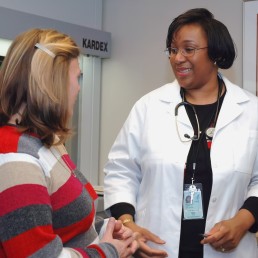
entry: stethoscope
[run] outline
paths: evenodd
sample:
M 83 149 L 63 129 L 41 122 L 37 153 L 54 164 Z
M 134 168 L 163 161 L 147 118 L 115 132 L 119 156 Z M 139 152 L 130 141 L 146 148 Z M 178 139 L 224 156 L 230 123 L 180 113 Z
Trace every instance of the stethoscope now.
M 201 135 L 200 128 L 198 117 L 194 106 L 191 104 L 185 101 L 181 101 L 183 102 L 178 103 L 175 108 L 175 117 L 176 123 L 175 121 L 177 133 L 181 142 L 196 141 L 200 139 L 200 133 Z M 194 135 L 192 137 L 188 134 L 185 133 L 184 136 L 186 138 L 182 138 L 180 133 L 179 131 L 177 118 L 178 116 L 178 111 L 180 106 L 188 106 L 193 110 L 196 121 L 197 128 L 196 135 L 194 129 Z
M 183 101 L 177 104 L 175 108 L 175 121 L 177 133 L 181 142 L 196 141 L 198 141 L 200 138 L 201 133 L 200 128 L 200 126 L 197 114 L 194 106 L 191 104 L 185 101 L 183 89 L 181 89 L 182 91 L 182 97 Z M 184 138 L 182 138 L 180 133 L 179 131 L 177 118 L 178 116 L 178 111 L 180 106 L 189 106 L 192 110 L 194 114 L 196 120 L 197 130 L 195 131 L 193 127 L 194 133 L 195 134 L 191 137 L 189 134 L 185 133 L 184 135 Z M 219 101 L 222 90 L 223 80 L 220 75 L 219 73 L 218 76 L 219 87 L 218 91 L 217 104 L 215 116 L 214 120 L 213 125 L 209 126 L 205 131 L 205 134 L 208 139 L 212 140 L 214 134 L 216 122 L 218 117 L 219 109 L 219 105 L 220 101 Z M 209 123 L 210 124 L 211 120 Z

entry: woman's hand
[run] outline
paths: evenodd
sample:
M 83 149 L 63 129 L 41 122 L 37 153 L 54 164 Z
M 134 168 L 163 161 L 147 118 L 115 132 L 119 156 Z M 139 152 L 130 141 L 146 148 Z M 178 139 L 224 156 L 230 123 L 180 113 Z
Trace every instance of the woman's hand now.
M 119 257 L 124 258 L 130 257 L 138 248 L 138 244 L 136 240 L 136 234 L 132 232 L 133 231 L 123 226 L 121 222 L 116 221 L 114 218 L 110 218 L 107 224 L 106 230 L 100 242 L 106 242 L 112 244 L 116 249 L 119 255 Z
M 156 235 L 151 232 L 150 231 L 135 224 L 132 218 L 129 222 L 125 223 L 126 227 L 131 229 L 132 231 L 137 233 L 137 239 L 139 247 L 139 248 L 134 255 L 135 258 L 149 258 L 147 257 L 159 258 L 168 257 L 167 253 L 163 250 L 150 248 L 147 244 L 148 241 L 150 241 L 157 244 L 161 245 L 166 243 Z M 121 218 L 122 217 L 118 218 L 121 219 Z
M 223 252 L 227 252 L 232 250 L 236 248 L 242 238 L 255 221 L 253 215 L 247 210 L 241 209 L 236 215 L 236 216 L 228 220 L 225 220 L 218 223 L 207 233 L 207 237 L 201 241 L 201 244 L 209 244 L 213 247 L 218 251 Z
M 115 225 L 113 233 L 113 237 L 116 239 L 124 239 L 124 240 L 131 236 L 133 234 L 134 234 L 136 237 L 137 233 L 132 233 L 134 232 L 132 230 L 127 227 L 124 226 L 120 220 L 116 220 L 115 223 Z

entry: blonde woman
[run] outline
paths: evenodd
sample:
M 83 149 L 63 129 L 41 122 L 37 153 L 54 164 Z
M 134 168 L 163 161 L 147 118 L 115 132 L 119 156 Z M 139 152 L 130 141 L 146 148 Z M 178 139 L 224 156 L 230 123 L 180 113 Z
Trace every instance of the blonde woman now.
M 99 221 L 95 226 L 95 212 L 94 201 L 98 197 L 91 185 L 79 171 L 69 157 L 63 144 L 72 133 L 67 124 L 73 113 L 73 109 L 80 87 L 78 81 L 81 73 L 78 62 L 79 50 L 75 42 L 68 36 L 52 29 L 32 29 L 21 34 L 15 39 L 10 47 L 0 70 L 0 258 L 49 257 L 129 257 L 137 248 L 134 234 L 113 218 L 106 223 Z M 103 232 L 100 240 L 98 233 Z

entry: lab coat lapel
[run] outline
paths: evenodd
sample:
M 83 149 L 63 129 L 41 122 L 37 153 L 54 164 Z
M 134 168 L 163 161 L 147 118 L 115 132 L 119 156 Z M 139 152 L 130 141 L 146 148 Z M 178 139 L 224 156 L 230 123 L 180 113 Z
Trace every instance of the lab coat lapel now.
M 217 122 L 216 128 L 216 132 L 220 130 L 231 122 L 242 113 L 242 109 L 237 103 L 233 102 L 232 103 L 232 99 L 226 95 L 221 108 Z
M 235 88 L 231 87 L 231 83 L 226 79 L 224 79 L 225 83 L 226 83 L 227 91 L 220 111 L 216 126 L 216 128 L 214 138 L 217 132 L 230 123 L 242 113 L 242 108 L 239 104 L 243 102 L 247 101 L 250 99 L 243 92 L 238 90 L 238 88 Z
M 180 124 L 184 125 L 189 128 L 190 127 L 192 127 L 190 120 L 188 116 L 184 105 L 183 105 L 179 107 L 178 111 L 178 115 L 177 119 L 178 123 L 182 123 Z
M 239 89 L 235 87 L 232 87 L 232 83 L 230 81 L 223 77 L 223 79 L 226 85 L 227 90 L 221 109 L 217 122 L 216 127 L 215 133 L 227 125 L 231 122 L 237 117 L 241 114 L 242 110 L 241 106 L 239 104 L 243 102 L 248 101 L 248 96 Z M 168 112 L 174 116 L 175 114 L 175 109 L 176 105 L 182 101 L 180 94 L 180 88 L 176 80 L 171 84 L 165 88 L 160 97 L 161 101 L 169 102 L 168 108 L 167 112 Z M 183 129 L 192 130 L 192 126 L 184 106 L 181 106 L 178 111 L 177 121 L 179 125 Z M 176 96 L 173 98 L 172 100 L 172 96 Z
M 164 88 L 164 90 L 161 95 L 160 98 L 161 101 L 167 102 L 169 103 L 167 111 L 169 113 L 174 117 L 175 115 L 175 108 L 182 100 L 180 93 L 180 87 L 177 81 L 175 80 L 173 83 L 169 84 L 168 83 L 169 87 Z M 187 114 L 184 106 L 180 106 L 178 110 L 177 122 L 181 124 L 183 125 L 181 126 L 186 126 L 188 129 L 191 128 L 191 123 Z

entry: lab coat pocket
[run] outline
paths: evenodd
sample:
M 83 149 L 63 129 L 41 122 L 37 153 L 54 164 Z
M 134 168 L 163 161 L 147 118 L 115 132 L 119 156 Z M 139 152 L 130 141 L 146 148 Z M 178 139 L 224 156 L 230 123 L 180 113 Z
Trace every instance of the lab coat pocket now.
M 234 142 L 234 165 L 235 171 L 238 171 L 244 173 L 251 174 L 257 154 L 258 148 L 258 131 L 254 130 L 242 130 L 239 132 L 237 132 L 237 136 L 235 141 Z

